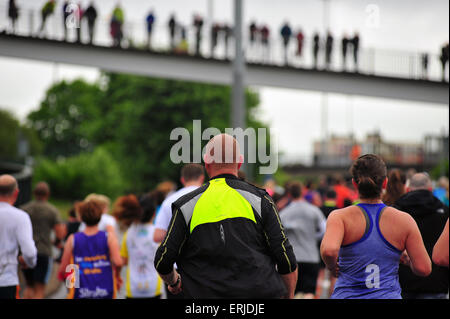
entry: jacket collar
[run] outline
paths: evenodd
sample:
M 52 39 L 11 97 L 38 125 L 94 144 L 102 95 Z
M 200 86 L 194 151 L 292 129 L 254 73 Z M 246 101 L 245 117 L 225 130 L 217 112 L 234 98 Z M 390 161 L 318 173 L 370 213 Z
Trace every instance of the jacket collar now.
M 211 180 L 220 178 L 231 179 L 238 179 L 238 177 L 234 175 L 230 174 L 219 174 L 221 175 L 217 175 L 209 179 Z

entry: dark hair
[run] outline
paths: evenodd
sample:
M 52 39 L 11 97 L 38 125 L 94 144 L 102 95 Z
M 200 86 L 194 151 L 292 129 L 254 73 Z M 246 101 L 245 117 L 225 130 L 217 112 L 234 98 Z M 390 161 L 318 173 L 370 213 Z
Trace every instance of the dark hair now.
M 389 172 L 388 177 L 388 181 L 386 189 L 386 193 L 384 194 L 382 199 L 385 204 L 390 206 L 394 204 L 398 198 L 405 194 L 406 175 L 400 169 L 394 169 Z
M 187 164 L 182 167 L 181 172 L 181 177 L 184 178 L 185 182 L 196 180 L 202 176 L 204 176 L 204 170 L 203 166 L 199 164 L 191 163 L 192 164 Z
M 384 162 L 379 156 L 372 154 L 365 154 L 367 155 L 360 156 L 353 164 L 350 170 L 353 179 L 357 185 L 358 191 L 360 195 L 360 198 L 367 199 L 375 199 L 380 197 L 382 190 L 382 185 L 386 177 L 387 173 L 386 166 Z
M 337 195 L 335 191 L 331 188 L 329 188 L 326 192 L 326 198 L 336 199 L 337 197 Z
M 44 198 L 50 195 L 50 189 L 49 185 L 45 182 L 40 182 L 38 183 L 37 183 L 33 191 L 34 196 L 39 199 L 42 198 Z
M 348 198 L 345 198 L 343 202 L 343 206 L 345 207 L 352 206 L 353 204 L 352 200 Z
M 122 196 L 115 201 L 112 213 L 118 221 L 122 221 L 125 225 L 130 226 L 132 222 L 140 221 L 143 215 L 143 210 L 140 205 L 138 200 L 135 195 L 131 194 L 130 195 Z
M 150 221 L 153 217 L 156 211 L 156 206 L 157 200 L 155 192 L 151 192 L 153 193 L 146 194 L 140 197 L 139 199 L 139 203 L 142 209 L 143 213 L 140 220 L 141 223 L 146 223 Z
M 294 181 L 290 183 L 289 188 L 289 193 L 292 197 L 296 199 L 301 197 L 302 193 L 302 185 L 301 183 L 297 181 Z
M 93 226 L 97 225 L 100 221 L 103 211 L 102 213 L 103 208 L 95 201 L 82 201 L 84 202 L 77 203 L 75 204 L 76 210 L 78 213 L 82 221 L 88 226 Z

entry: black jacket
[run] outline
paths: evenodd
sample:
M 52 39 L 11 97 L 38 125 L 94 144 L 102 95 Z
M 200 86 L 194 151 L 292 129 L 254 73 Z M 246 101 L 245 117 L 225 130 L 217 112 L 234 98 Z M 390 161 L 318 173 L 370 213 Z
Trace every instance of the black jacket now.
M 394 207 L 400 210 L 408 213 L 413 217 L 417 224 L 421 233 L 427 251 L 431 259 L 433 248 L 442 232 L 449 215 L 448 208 L 428 190 L 417 190 L 405 194 L 395 202 Z M 432 273 L 427 277 L 422 277 L 414 275 L 409 267 L 402 265 L 399 268 L 399 278 L 402 291 L 408 293 L 447 293 L 449 288 L 449 272 L 447 267 L 442 267 L 432 264 Z
M 286 291 L 280 274 L 286 274 L 294 271 L 297 266 L 293 250 L 285 234 L 275 205 L 266 191 L 251 185 L 231 175 L 221 175 L 212 179 L 194 191 L 183 196 L 172 205 L 173 216 L 166 237 L 158 249 L 155 258 L 155 269 L 162 274 L 169 274 L 172 270 L 175 261 L 182 278 L 183 291 L 186 298 L 275 298 L 283 296 Z

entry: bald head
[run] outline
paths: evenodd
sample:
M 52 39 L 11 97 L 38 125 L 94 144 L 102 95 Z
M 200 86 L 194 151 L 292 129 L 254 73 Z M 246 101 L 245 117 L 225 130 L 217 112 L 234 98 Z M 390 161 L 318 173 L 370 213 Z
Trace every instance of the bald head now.
M 411 191 L 418 190 L 428 190 L 432 189 L 432 184 L 430 179 L 428 175 L 423 173 L 415 173 L 411 178 L 409 182 L 409 188 Z
M 13 196 L 16 190 L 18 190 L 18 185 L 16 180 L 13 176 L 9 175 L 0 175 L 0 197 L 4 198 Z
M 208 143 L 205 148 L 205 155 L 204 157 L 205 163 L 218 165 L 235 164 L 242 162 L 239 144 L 235 138 L 228 134 L 221 134 L 212 138 Z
M 240 148 L 239 144 L 235 138 L 228 134 L 219 134 L 211 139 L 205 147 L 205 153 L 204 157 L 205 167 L 208 174 L 211 177 L 221 174 L 232 174 L 237 176 L 239 168 L 243 162 L 243 157 L 240 152 Z

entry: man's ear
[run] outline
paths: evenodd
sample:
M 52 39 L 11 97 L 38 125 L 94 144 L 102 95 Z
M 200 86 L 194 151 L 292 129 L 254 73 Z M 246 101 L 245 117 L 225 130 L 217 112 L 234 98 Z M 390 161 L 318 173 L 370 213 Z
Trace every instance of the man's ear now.
M 238 169 L 238 171 L 241 167 L 244 161 L 244 155 L 242 154 L 239 155 Z
M 20 191 L 19 191 L 18 187 L 14 192 L 12 197 L 13 199 L 13 204 L 16 202 Z
M 181 176 L 180 181 L 182 184 L 183 186 L 185 184 L 185 180 L 183 176 L 182 178 Z

